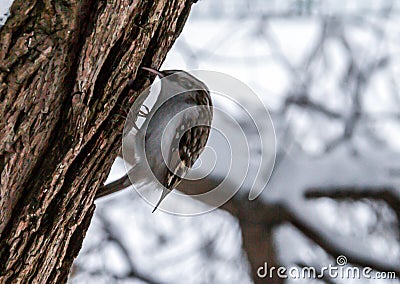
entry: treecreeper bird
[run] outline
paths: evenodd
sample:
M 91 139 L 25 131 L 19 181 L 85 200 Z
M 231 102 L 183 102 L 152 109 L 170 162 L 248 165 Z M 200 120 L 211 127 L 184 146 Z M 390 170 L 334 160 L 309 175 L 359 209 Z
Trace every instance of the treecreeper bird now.
M 101 197 L 125 188 L 133 184 L 138 187 L 145 185 L 149 185 L 162 189 L 161 196 L 153 211 L 157 209 L 161 202 L 182 180 L 198 158 L 206 145 L 209 136 L 213 113 L 210 92 L 204 83 L 189 73 L 179 70 L 168 70 L 160 71 L 151 68 L 143 67 L 141 68 L 160 77 L 161 81 L 161 88 L 155 104 L 145 116 L 145 120 L 140 128 L 137 128 L 135 122 L 124 133 L 124 139 L 129 142 L 123 143 L 123 158 L 133 166 L 125 176 L 109 184 L 100 187 L 95 198 Z M 143 115 L 142 110 L 136 114 Z M 137 131 L 131 134 L 132 129 Z M 128 117 L 127 123 L 131 122 Z

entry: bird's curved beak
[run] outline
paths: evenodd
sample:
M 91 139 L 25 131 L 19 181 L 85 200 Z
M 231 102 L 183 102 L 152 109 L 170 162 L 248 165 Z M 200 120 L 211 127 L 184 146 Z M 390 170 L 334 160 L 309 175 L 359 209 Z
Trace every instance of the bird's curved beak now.
M 150 72 L 154 74 L 160 76 L 158 77 L 162 78 L 166 76 L 161 72 L 155 69 L 147 67 L 141 67 L 142 69 Z

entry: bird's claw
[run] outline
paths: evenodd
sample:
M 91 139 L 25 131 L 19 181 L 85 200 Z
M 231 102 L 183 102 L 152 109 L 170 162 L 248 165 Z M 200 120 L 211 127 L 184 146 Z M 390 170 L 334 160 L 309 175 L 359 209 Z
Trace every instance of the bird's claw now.
M 145 117 L 143 118 L 147 117 L 150 111 L 148 107 L 145 105 L 141 106 L 146 109 L 144 110 L 146 111 L 140 110 L 139 111 L 138 116 L 141 117 Z

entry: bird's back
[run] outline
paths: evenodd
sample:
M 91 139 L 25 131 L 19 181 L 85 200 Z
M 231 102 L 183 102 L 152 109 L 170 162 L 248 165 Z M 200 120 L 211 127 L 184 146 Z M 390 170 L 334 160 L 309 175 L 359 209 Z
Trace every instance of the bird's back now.
M 195 104 L 192 100 L 193 98 L 187 91 L 174 96 L 158 105 L 157 102 L 151 112 L 150 116 L 146 121 L 141 130 L 145 133 L 145 150 L 146 158 L 154 175 L 161 184 L 172 190 L 197 159 L 206 144 L 210 129 L 212 117 L 212 112 L 209 106 Z M 162 129 L 162 131 L 148 131 L 152 129 Z

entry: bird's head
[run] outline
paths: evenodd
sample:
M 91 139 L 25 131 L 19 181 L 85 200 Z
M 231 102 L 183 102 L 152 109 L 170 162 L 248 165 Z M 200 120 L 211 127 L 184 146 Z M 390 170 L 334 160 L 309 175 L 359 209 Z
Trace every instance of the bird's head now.
M 205 92 L 209 95 L 209 91 L 208 88 L 205 83 L 204 83 L 189 73 L 181 70 L 166 70 L 160 71 L 152 68 L 146 67 L 141 68 L 152 73 L 160 77 L 162 83 L 162 87 L 164 90 L 168 90 L 168 93 L 175 92 L 176 94 L 189 91 L 198 91 L 202 93 Z M 211 100 L 209 100 L 208 95 L 203 104 L 207 105 L 211 105 Z

